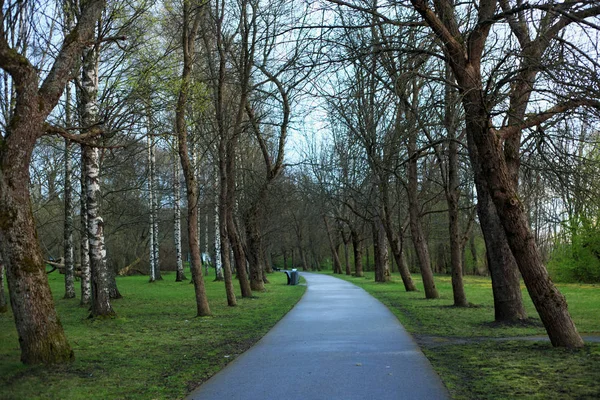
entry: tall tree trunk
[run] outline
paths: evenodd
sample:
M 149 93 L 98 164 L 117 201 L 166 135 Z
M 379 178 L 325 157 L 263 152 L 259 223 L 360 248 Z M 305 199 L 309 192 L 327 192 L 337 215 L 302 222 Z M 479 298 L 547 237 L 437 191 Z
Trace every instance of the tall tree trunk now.
M 110 302 L 109 272 L 106 262 L 106 253 L 104 239 L 104 223 L 99 214 L 100 187 L 99 182 L 99 152 L 97 148 L 85 146 L 85 158 L 87 210 L 87 218 L 90 266 L 92 281 L 91 317 L 103 317 L 114 316 L 115 314 Z
M 249 265 L 251 289 L 255 291 L 265 291 L 263 276 L 264 272 L 264 266 L 261 260 L 261 235 L 259 225 L 260 217 L 259 212 L 264 203 L 266 196 L 266 187 L 260 188 L 260 193 L 257 199 L 249 208 L 245 215 L 245 220 L 247 243 L 247 253 Z
M 408 141 L 409 160 L 408 163 L 408 185 L 407 192 L 411 235 L 413 244 L 417 255 L 425 292 L 426 299 L 432 299 L 439 298 L 438 292 L 435 286 L 431 265 L 429 250 L 422 227 L 418 199 L 418 184 L 417 165 L 416 142 L 416 133 L 411 132 Z
M 561 19 L 532 41 L 525 24 L 513 29 L 523 45 L 520 53 L 522 64 L 509 93 L 510 105 L 509 121 L 512 123 L 506 137 L 494 130 L 486 98 L 481 70 L 481 62 L 492 24 L 478 24 L 469 35 L 468 41 L 461 40 L 452 8 L 445 3 L 434 13 L 423 0 L 411 0 L 413 5 L 444 45 L 446 54 L 461 91 L 466 124 L 469 154 L 472 160 L 476 160 L 481 171 L 479 175 L 489 193 L 526 286 L 553 345 L 567 347 L 580 347 L 584 344 L 570 316 L 565 299 L 550 280 L 533 236 L 530 231 L 524 209 L 517 192 L 518 170 L 521 133 L 520 123 L 524 118 L 539 66 L 531 61 L 537 63 L 552 40 L 562 33 L 565 26 L 579 18 Z M 478 20 L 489 21 L 496 12 L 497 4 L 494 0 L 480 3 Z M 592 11 L 594 16 L 597 11 L 592 8 L 583 12 Z M 508 25 L 514 26 L 516 22 Z
M 348 245 L 350 242 L 350 235 L 346 236 L 342 233 L 344 249 L 345 270 L 346 275 L 350 276 L 352 275 L 351 266 L 350 268 L 349 254 Z
M 221 184 L 226 188 L 225 206 L 226 210 L 225 214 L 228 238 L 230 242 L 234 256 L 235 267 L 242 294 L 244 298 L 252 297 L 252 291 L 248 277 L 247 270 L 247 262 L 242 243 L 235 220 L 234 212 L 235 208 L 235 184 L 236 180 L 235 175 L 235 150 L 237 138 L 231 138 L 225 145 L 225 163 L 224 167 L 226 172 L 224 176 L 225 183 L 222 176 Z
M 360 277 L 364 276 L 362 263 L 363 247 L 362 241 L 358 233 L 355 229 L 351 229 L 351 235 L 353 247 L 354 257 L 354 270 L 355 268 L 354 277 Z
M 188 212 L 188 242 L 191 259 L 191 268 L 192 280 L 194 285 L 197 310 L 197 316 L 207 316 L 211 314 L 202 273 L 202 263 L 199 249 L 198 232 L 198 185 L 193 166 L 190 160 L 190 153 L 188 143 L 188 136 L 185 116 L 195 51 L 195 41 L 201 18 L 201 7 L 197 4 L 193 4 L 189 1 L 184 1 L 183 12 L 184 16 L 183 23 L 182 43 L 183 51 L 183 65 L 175 118 L 176 130 L 178 138 L 178 151 L 186 186 L 186 193 Z M 192 12 L 196 13 L 192 21 Z M 192 7 L 194 5 L 199 7 Z
M 174 190 L 174 237 L 176 257 L 176 282 L 179 282 L 187 280 L 184 270 L 182 254 L 181 224 L 181 198 L 180 177 L 181 176 L 179 159 L 175 159 L 173 164 L 174 166 L 174 178 L 173 176 Z
M 85 189 L 85 165 L 86 159 L 84 150 L 85 146 L 81 145 L 81 177 L 80 184 L 82 191 L 80 197 L 80 254 L 81 276 L 80 284 L 81 290 L 81 296 L 80 305 L 86 306 L 91 304 L 92 294 L 92 290 L 91 281 L 92 281 L 90 264 L 89 251 L 88 223 L 87 210 L 87 195 L 84 193 Z
M 64 253 L 65 275 L 65 292 L 64 299 L 76 298 L 74 281 L 75 273 L 74 269 L 73 222 L 73 209 L 72 176 L 72 144 L 67 138 L 65 141 L 65 167 L 64 190 L 64 208 L 65 212 L 64 229 Z
M 223 148 L 225 139 L 221 138 L 220 145 L 219 170 L 220 174 L 215 174 L 215 178 L 220 179 L 220 184 L 216 185 L 218 196 L 218 200 L 216 204 L 218 208 L 215 218 L 215 252 L 220 251 L 216 256 L 221 258 L 220 259 L 224 276 L 227 300 L 229 306 L 237 306 L 237 300 L 234 292 L 231 260 L 231 245 L 229 240 L 227 220 L 228 207 L 227 198 L 227 182 L 226 171 Z M 251 289 L 248 281 L 243 282 L 239 281 L 242 297 L 252 297 Z
M 147 182 L 148 196 L 149 218 L 149 268 L 150 276 L 149 281 L 154 283 L 157 279 L 157 265 L 155 257 L 155 233 L 154 226 L 155 222 L 154 193 L 153 165 L 154 161 L 153 140 L 150 131 L 150 124 L 148 121 L 147 144 Z M 149 112 L 146 118 L 150 119 Z
M 40 86 L 38 72 L 24 55 L 9 46 L 4 30 L 0 28 L 0 67 L 10 74 L 15 84 L 15 110 L 7 124 L 9 131 L 5 137 L 0 136 L 0 254 L 5 263 L 10 298 L 21 350 L 21 360 L 27 364 L 70 362 L 74 357 L 55 309 L 36 232 L 29 189 L 31 156 L 37 139 L 43 135 L 46 129 L 44 123 L 47 117 L 57 104 L 72 73 L 76 60 L 85 44 L 91 40 L 95 24 L 104 6 L 104 1 L 90 0 L 82 3 L 80 17 L 76 28 L 66 35 L 50 71 Z
M 6 140 L 0 147 L 0 239 L 1 257 L 5 263 L 10 298 L 21 348 L 21 361 L 26 364 L 47 364 L 68 362 L 73 359 L 73 353 L 68 343 L 54 305 L 37 236 L 30 202 L 29 185 L 29 165 L 35 141 L 35 133 L 42 130 L 43 117 L 38 115 L 37 105 L 32 108 L 24 104 L 17 105 L 15 116 L 20 118 L 20 122 L 11 128 L 11 135 L 15 138 L 20 137 L 25 140 Z
M 0 255 L 0 313 L 6 313 L 8 310 L 8 305 L 6 300 L 6 296 L 4 287 L 5 283 L 5 269 L 1 254 Z
M 462 251 L 459 214 L 459 189 L 460 183 L 458 175 L 458 145 L 456 139 L 456 131 L 457 123 L 455 120 L 455 108 L 457 100 L 454 88 L 448 83 L 445 88 L 445 109 L 444 122 L 448 136 L 448 153 L 447 182 L 445 191 L 448 208 L 449 222 L 450 247 L 451 255 L 452 283 L 454 306 L 459 307 L 467 307 L 468 303 L 464 289 L 463 278 Z M 450 67 L 446 65 L 445 72 L 447 81 L 452 82 L 453 78 Z
M 486 187 L 482 184 L 476 185 L 478 202 L 477 207 L 478 215 L 485 241 L 487 262 L 492 284 L 495 318 L 496 322 L 506 322 L 522 320 L 528 318 L 523 303 L 518 269 L 516 261 L 510 248 L 505 233 Z
M 88 235 L 89 245 L 90 265 L 92 280 L 92 300 L 90 317 L 106 317 L 116 315 L 110 303 L 110 274 L 106 261 L 106 253 L 104 237 L 104 222 L 100 215 L 100 207 L 99 203 L 101 198 L 100 179 L 100 157 L 98 148 L 85 145 L 83 150 L 85 159 L 83 166 L 85 170 L 85 185 Z M 96 44 L 83 50 L 82 75 L 78 101 L 80 118 L 85 134 L 88 127 L 94 126 L 98 121 L 99 108 L 97 103 L 98 85 L 98 48 Z
M 222 227 L 221 216 L 219 208 L 221 203 L 220 200 L 220 195 L 219 176 L 218 169 L 215 169 L 214 173 L 215 193 L 214 223 L 215 240 L 214 244 L 215 248 L 215 262 L 215 280 L 220 281 L 225 280 L 221 255 L 222 242 L 221 225 Z M 230 258 L 227 261 L 227 267 L 229 270 L 229 283 L 226 282 L 226 290 L 230 284 L 231 286 L 231 291 L 233 291 L 230 263 Z M 228 246 L 224 253 L 229 257 L 229 248 Z M 208 233 L 207 235 L 207 248 L 208 246 Z M 235 303 L 235 296 L 232 301 Z M 226 238 L 226 230 L 224 234 Z M 234 305 L 236 304 L 229 304 Z
M 404 287 L 406 291 L 416 291 L 416 287 L 404 258 L 404 245 L 402 235 L 402 229 L 398 235 L 394 231 L 389 208 L 388 192 L 387 185 L 380 185 L 381 191 L 381 200 L 383 207 L 383 216 L 382 221 L 385 232 L 392 251 L 392 254 L 398 267 Z
M 75 288 L 74 251 L 73 235 L 74 227 L 73 217 L 74 213 L 72 179 L 73 181 L 72 150 L 72 142 L 65 138 L 65 150 L 64 154 L 65 160 L 64 191 L 64 218 L 63 245 L 65 272 L 65 292 L 64 299 L 76 298 Z M 65 1 L 62 5 L 64 17 L 64 35 L 66 35 L 74 28 L 74 19 L 76 12 L 73 8 L 70 2 Z M 65 122 L 66 126 L 70 127 L 74 126 L 74 121 L 72 109 L 71 82 L 67 82 L 65 89 Z
M 375 282 L 389 282 L 391 275 L 389 267 L 389 261 L 384 229 L 380 219 L 378 217 L 372 224 L 374 250 L 375 268 Z
M 337 247 L 334 243 L 331 233 L 330 227 L 326 216 L 323 214 L 323 218 L 325 225 L 327 235 L 333 260 L 333 273 L 337 274 L 341 274 L 342 270 L 339 258 L 338 251 L 339 244 Z
M 506 165 L 499 151 L 497 140 L 489 130 L 489 123 L 485 108 L 471 96 L 464 97 L 469 142 L 476 146 L 477 156 L 485 182 L 505 232 L 509 244 L 532 300 L 538 312 L 553 345 L 565 347 L 583 347 L 583 342 L 568 311 L 565 298 L 552 283 L 542 260 L 533 236 L 528 227 L 527 216 L 517 194 Z M 469 146 L 471 152 L 475 146 Z

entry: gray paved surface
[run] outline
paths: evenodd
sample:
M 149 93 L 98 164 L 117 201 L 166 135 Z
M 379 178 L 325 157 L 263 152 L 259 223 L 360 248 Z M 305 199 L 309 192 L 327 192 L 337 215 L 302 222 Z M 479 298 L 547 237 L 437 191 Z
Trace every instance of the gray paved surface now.
M 308 284 L 308 289 L 301 301 L 258 343 L 197 389 L 187 398 L 198 400 L 226 400 L 233 399 L 256 400 L 331 400 L 372 399 L 376 400 L 399 399 L 449 399 L 448 393 L 426 358 L 392 313 L 383 305 L 363 290 L 354 285 L 334 277 L 316 274 L 302 273 Z

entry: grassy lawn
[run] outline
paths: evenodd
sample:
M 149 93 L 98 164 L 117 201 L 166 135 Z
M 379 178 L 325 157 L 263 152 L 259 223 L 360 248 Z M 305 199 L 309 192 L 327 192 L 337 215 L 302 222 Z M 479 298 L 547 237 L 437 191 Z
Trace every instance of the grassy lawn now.
M 421 282 L 415 273 L 413 277 L 421 291 L 406 293 L 398 276 L 393 282 L 382 284 L 374 283 L 372 274 L 366 273 L 366 278 L 356 278 L 343 275 L 334 275 L 359 285 L 384 303 L 399 319 L 408 331 L 414 336 L 455 399 L 600 399 L 600 343 L 589 343 L 581 350 L 554 349 L 548 342 L 508 339 L 515 337 L 545 335 L 545 331 L 525 290 L 524 297 L 530 319 L 526 323 L 515 326 L 498 326 L 493 323 L 493 299 L 490 279 L 477 277 L 466 277 L 465 284 L 468 300 L 473 306 L 465 309 L 452 307 L 452 293 L 450 276 L 436 276 L 436 282 L 441 298 L 434 300 L 425 300 Z M 584 335 L 600 335 L 600 285 L 557 285 L 567 298 L 570 311 L 580 332 Z
M 281 273 L 270 274 L 266 293 L 258 293 L 254 299 L 238 299 L 238 307 L 227 307 L 223 283 L 206 279 L 207 291 L 213 316 L 196 319 L 193 286 L 187 282 L 176 284 L 174 274 L 163 273 L 164 281 L 149 284 L 146 277 L 118 277 L 119 288 L 124 298 L 112 303 L 119 317 L 108 320 L 87 320 L 87 310 L 79 306 L 79 300 L 64 300 L 64 276 L 54 273 L 49 276 L 59 315 L 75 353 L 76 360 L 72 365 L 57 367 L 25 367 L 19 361 L 20 354 L 12 313 L 0 314 L 0 399 L 176 399 L 184 396 L 261 338 L 272 326 L 288 312 L 304 293 L 305 286 L 286 286 L 286 276 Z

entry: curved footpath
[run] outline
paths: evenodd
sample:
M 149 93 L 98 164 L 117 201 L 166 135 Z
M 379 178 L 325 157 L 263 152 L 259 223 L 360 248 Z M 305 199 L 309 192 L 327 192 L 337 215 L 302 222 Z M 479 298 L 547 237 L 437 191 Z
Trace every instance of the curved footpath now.
M 253 347 L 243 354 L 189 395 L 186 399 L 203 400 L 243 399 L 248 400 L 293 400 L 410 399 L 449 399 L 448 392 L 426 358 L 392 313 L 382 304 L 362 289 L 348 282 L 326 275 L 301 273 L 309 285 L 305 295 L 287 315 Z

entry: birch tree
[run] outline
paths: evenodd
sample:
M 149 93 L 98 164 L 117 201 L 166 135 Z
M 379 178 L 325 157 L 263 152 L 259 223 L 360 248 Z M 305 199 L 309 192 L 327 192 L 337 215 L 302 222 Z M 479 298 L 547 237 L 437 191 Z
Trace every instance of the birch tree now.
M 83 168 L 85 172 L 85 185 L 87 224 L 92 292 L 90 317 L 106 317 L 116 315 L 110 302 L 111 293 L 110 282 L 111 277 L 106 261 L 106 253 L 104 233 L 104 222 L 100 214 L 101 189 L 100 184 L 100 149 L 93 145 L 83 145 Z M 80 122 L 82 127 L 82 133 L 86 134 L 93 127 L 98 126 L 99 121 L 98 90 L 98 72 L 99 42 L 83 50 L 81 66 L 81 82 L 78 95 Z
M 12 307 L 21 348 L 21 360 L 26 364 L 48 364 L 69 362 L 73 360 L 73 352 L 67 340 L 54 306 L 45 271 L 45 267 L 35 232 L 35 226 L 30 206 L 29 171 L 31 156 L 37 139 L 50 130 L 45 120 L 58 102 L 72 73 L 75 64 L 83 49 L 93 38 L 95 25 L 104 7 L 104 1 L 90 0 L 81 3 L 81 12 L 75 27 L 63 40 L 47 74 L 42 80 L 37 69 L 27 57 L 9 44 L 4 23 L 0 24 L 0 68 L 7 72 L 15 83 L 15 109 L 5 132 L 0 139 L 0 249 L 6 268 Z M 5 10 L 11 10 L 2 3 L 0 9 L 0 19 L 4 22 L 11 15 L 5 15 Z
M 74 210 L 72 181 L 73 177 L 72 154 L 72 142 L 65 138 L 64 165 L 65 165 L 64 176 L 64 231 L 63 240 L 65 275 L 65 292 L 64 299 L 76 298 L 74 280 L 75 271 L 74 264 L 74 247 L 73 238 L 74 224 L 73 220 Z M 71 82 L 68 82 L 65 89 L 65 120 L 66 126 L 71 127 L 74 121 L 71 104 L 72 98 Z M 75 10 L 72 10 L 69 2 L 63 2 L 64 26 L 65 35 L 72 30 L 74 23 Z
M 64 254 L 65 276 L 65 292 L 64 299 L 76 298 L 74 282 L 75 275 L 74 260 L 74 245 L 73 241 L 74 221 L 74 210 L 72 181 L 73 177 L 72 150 L 73 144 L 69 139 L 65 139 L 64 162 L 65 167 L 64 174 L 64 240 L 63 244 Z M 72 126 L 71 106 L 70 103 L 71 96 L 70 83 L 68 83 L 66 89 L 66 110 L 65 110 L 67 126 Z
M 176 281 L 178 282 L 186 280 L 183 264 L 182 255 L 181 225 L 181 192 L 180 181 L 181 177 L 180 164 L 179 160 L 175 159 L 173 163 L 173 195 L 174 201 L 174 237 L 176 257 Z M 177 143 L 177 138 L 174 139 Z

